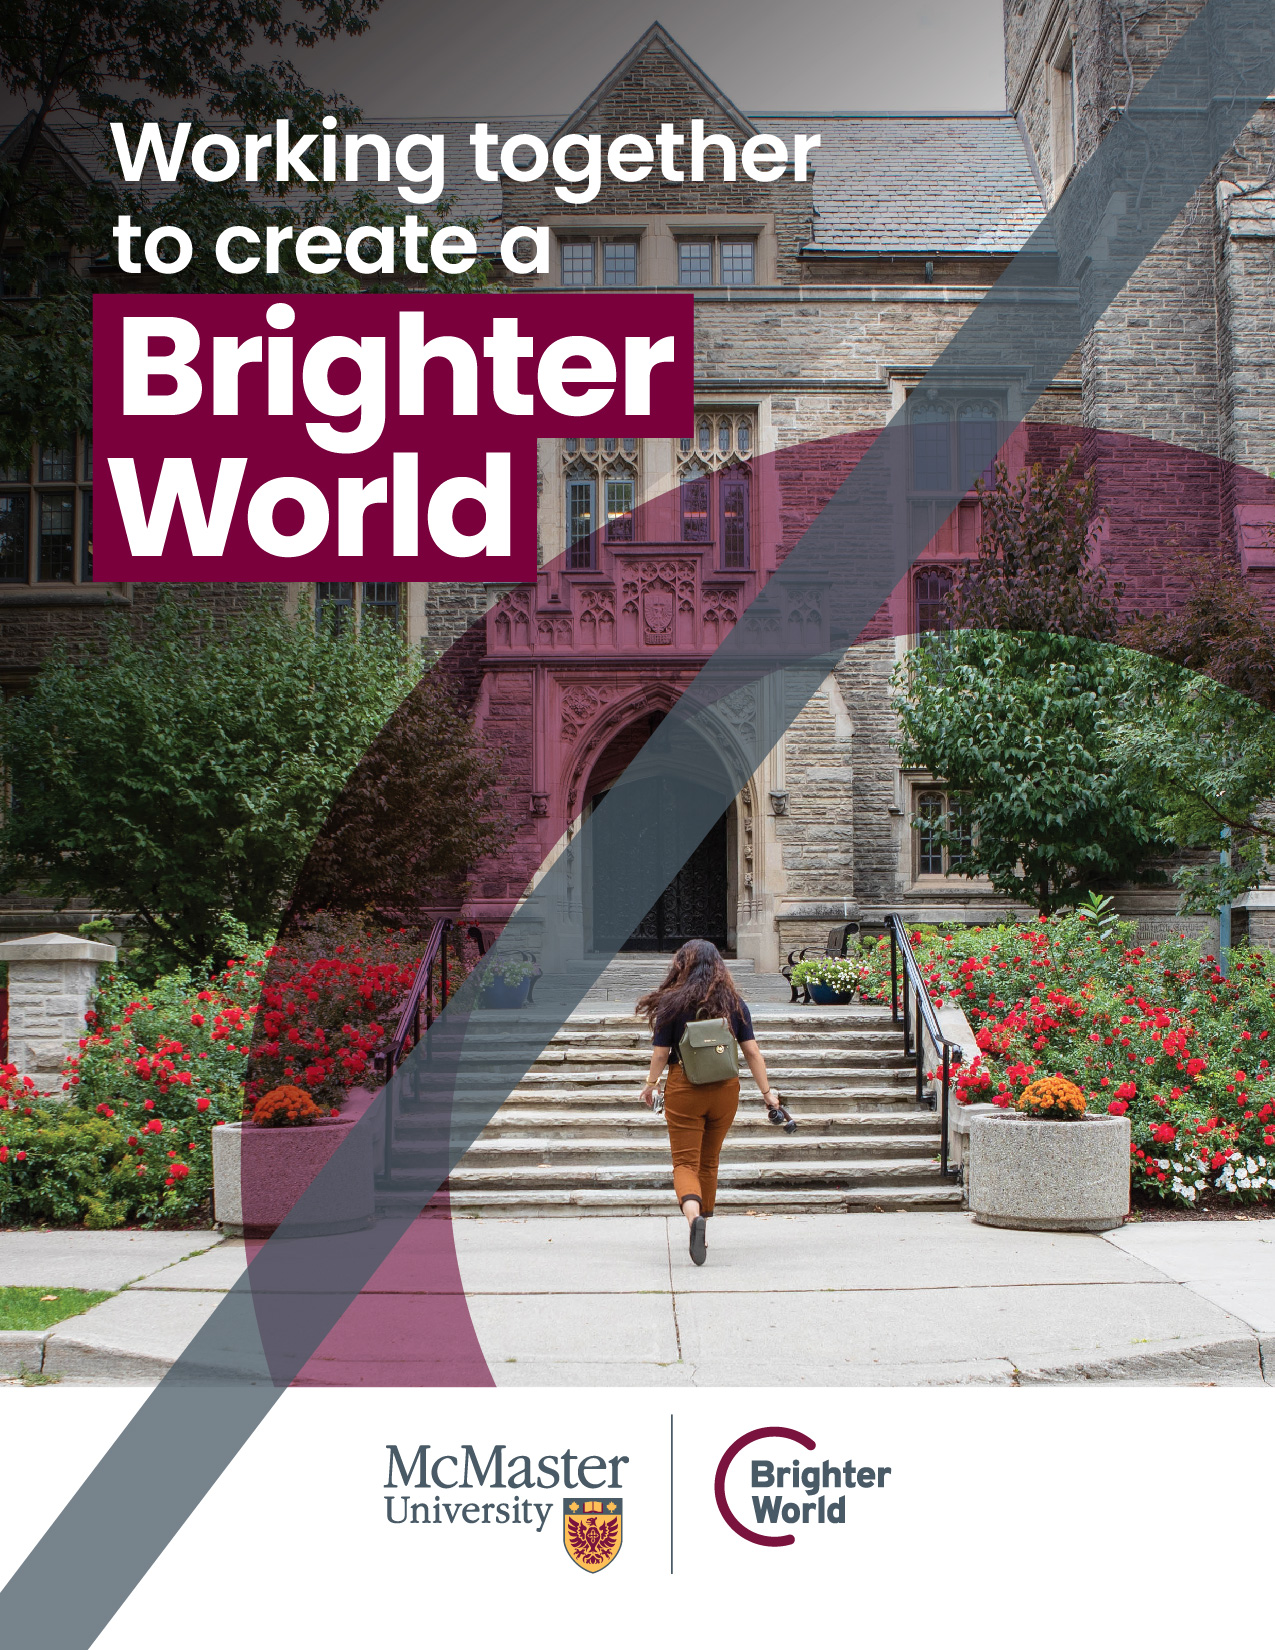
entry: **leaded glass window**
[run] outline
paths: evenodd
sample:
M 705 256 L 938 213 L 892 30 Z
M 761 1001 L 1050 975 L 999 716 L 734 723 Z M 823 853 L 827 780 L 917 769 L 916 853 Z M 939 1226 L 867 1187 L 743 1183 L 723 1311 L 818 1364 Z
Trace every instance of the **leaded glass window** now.
M 366 620 L 398 627 L 400 621 L 402 588 L 398 583 L 380 582 L 322 582 L 315 585 L 315 608 L 316 628 L 322 633 L 341 634 L 350 626 L 359 626 Z
M 0 581 L 7 583 L 27 583 L 29 579 L 29 532 L 30 494 L 24 491 L 0 494 Z
M 705 409 L 698 414 L 695 437 L 683 437 L 679 443 L 680 504 L 682 539 L 684 543 L 717 544 L 716 565 L 722 570 L 742 570 L 751 567 L 751 505 L 752 475 L 748 462 L 754 446 L 754 413 Z
M 721 566 L 726 569 L 745 569 L 750 565 L 749 502 L 750 479 L 746 471 L 733 467 L 722 472 L 719 477 L 722 522 L 721 531 Z
M 592 541 L 595 521 L 596 480 L 591 476 L 573 474 L 568 476 L 566 492 L 567 528 L 567 566 L 573 569 L 589 569 L 593 564 Z
M 74 493 L 40 493 L 39 550 L 39 581 L 44 582 L 71 582 L 74 570 Z
M 356 585 L 352 582 L 322 582 L 315 585 L 315 603 L 316 625 L 321 633 L 341 634 L 347 625 L 354 622 L 356 607 Z
M 709 500 L 710 484 L 708 475 L 696 469 L 687 473 L 681 484 L 682 539 L 687 543 L 708 543 L 711 537 L 709 522 Z
M 92 545 L 92 493 L 84 493 L 82 505 L 80 545 L 81 571 L 80 575 L 82 583 L 90 583 L 92 579 L 93 550 Z
M 993 479 L 993 465 L 997 454 L 999 435 L 999 409 L 990 402 L 968 403 L 961 407 L 959 417 L 960 458 L 962 477 L 971 487 L 977 478 L 990 485 Z
M 397 583 L 368 582 L 363 585 L 362 600 L 362 613 L 365 618 L 373 618 L 397 627 L 399 619 L 400 587 Z
M 633 542 L 634 481 L 630 478 L 621 477 L 617 479 L 608 479 L 606 483 L 606 535 L 609 542 Z
M 916 860 L 918 876 L 942 876 L 945 869 L 941 833 L 942 822 L 946 811 L 946 795 L 940 791 L 925 791 L 916 796 Z
M 39 481 L 44 482 L 69 482 L 75 479 L 74 461 L 75 457 L 74 447 L 42 447 L 40 451 L 39 466 Z
M 568 438 L 562 446 L 566 552 L 566 569 L 584 571 L 596 568 L 599 542 L 620 546 L 633 543 L 637 534 L 636 511 L 640 493 L 640 442 L 636 436 L 590 435 Z
M 927 567 L 916 573 L 914 581 L 916 608 L 916 630 L 918 634 L 949 629 L 947 602 L 953 587 L 953 579 L 950 570 L 944 567 Z
M 92 442 L 87 436 L 34 448 L 26 464 L 20 461 L 0 468 L 0 483 L 8 484 L 0 495 L 0 583 L 74 585 L 92 582 Z
M 914 792 L 915 871 L 916 877 L 939 877 L 964 873 L 974 848 L 974 835 L 969 796 L 964 793 L 934 788 Z
M 951 461 L 950 410 L 945 403 L 924 401 L 913 407 L 911 414 L 913 475 L 913 487 L 920 492 L 941 492 L 951 489 Z

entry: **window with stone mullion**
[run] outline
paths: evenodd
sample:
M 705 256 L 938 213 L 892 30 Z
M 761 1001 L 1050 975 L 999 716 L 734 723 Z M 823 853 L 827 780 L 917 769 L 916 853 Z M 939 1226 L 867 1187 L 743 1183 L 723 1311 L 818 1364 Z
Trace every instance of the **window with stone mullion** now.
M 695 432 L 680 439 L 678 457 L 682 542 L 717 545 L 717 565 L 721 570 L 740 571 L 751 567 L 751 497 L 752 477 L 749 462 L 755 446 L 755 410 L 700 408 L 697 413 Z
M 968 798 L 962 793 L 927 787 L 914 796 L 914 830 L 916 834 L 916 877 L 940 877 L 960 873 L 967 862 L 974 845 L 973 827 L 968 818 Z M 955 845 L 944 845 L 944 835 Z
M 35 447 L 27 463 L 0 467 L 0 585 L 67 585 L 92 581 L 92 440 L 87 435 L 64 445 Z
M 320 633 L 340 634 L 350 625 L 370 621 L 397 626 L 400 621 L 401 587 L 396 583 L 367 582 L 361 585 L 353 582 L 319 582 L 314 587 L 315 623 Z
M 588 571 L 596 568 L 598 540 L 617 545 L 633 543 L 641 464 L 641 444 L 635 436 L 582 436 L 566 437 L 561 446 L 566 566 L 570 571 Z

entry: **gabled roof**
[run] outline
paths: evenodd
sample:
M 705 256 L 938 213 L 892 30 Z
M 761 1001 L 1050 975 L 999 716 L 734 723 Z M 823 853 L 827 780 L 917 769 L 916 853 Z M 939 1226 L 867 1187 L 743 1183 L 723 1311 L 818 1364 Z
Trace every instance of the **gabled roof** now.
M 684 73 L 745 137 L 756 135 L 758 129 L 688 55 L 659 22 L 654 22 L 626 55 L 572 113 L 555 128 L 554 137 L 580 130 L 594 112 L 652 47 L 661 48 L 681 69 Z
M 567 119 L 507 116 L 379 118 L 361 122 L 357 130 L 383 135 L 392 148 L 409 132 L 441 132 L 446 138 L 449 192 L 455 217 L 483 220 L 480 248 L 489 253 L 498 245 L 502 187 L 475 178 L 468 135 L 479 119 L 504 136 L 527 131 L 550 141 L 557 135 L 582 129 L 648 53 L 664 53 L 742 135 L 767 130 L 790 138 L 795 131 L 820 132 L 823 143 L 811 155 L 816 215 L 808 255 L 934 254 L 1011 255 L 1019 250 L 1046 214 L 1040 186 L 1022 130 L 1011 113 L 792 113 L 749 116 L 738 109 L 659 24 L 654 24 Z M 103 129 L 68 125 L 45 131 L 58 153 L 85 176 L 104 176 L 103 152 L 110 139 Z M 361 184 L 389 205 L 404 207 L 394 182 Z M 682 212 L 695 212 L 695 186 L 687 186 L 678 204 Z M 173 186 L 152 182 L 147 186 L 159 197 Z M 339 184 L 336 193 L 346 196 L 354 186 Z
M 92 182 L 93 172 L 83 164 L 72 141 L 74 135 L 80 128 L 68 126 L 52 127 L 46 121 L 39 138 L 79 182 L 87 186 Z M 28 134 L 36 119 L 35 113 L 29 110 L 23 117 L 0 141 L 0 158 L 13 162 L 25 144 Z

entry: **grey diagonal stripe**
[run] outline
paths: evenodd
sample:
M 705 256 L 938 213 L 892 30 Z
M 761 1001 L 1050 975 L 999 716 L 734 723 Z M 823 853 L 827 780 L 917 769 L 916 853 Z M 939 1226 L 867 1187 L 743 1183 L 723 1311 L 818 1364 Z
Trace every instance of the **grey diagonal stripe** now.
M 878 438 L 602 804 L 546 869 L 506 927 L 495 960 L 527 948 L 548 960 L 539 993 L 553 1005 L 520 1017 L 493 1051 L 489 1033 L 478 1043 L 466 987 L 385 1091 L 390 1116 L 407 1100 L 433 1123 L 432 1164 L 438 1185 L 624 940 L 894 587 L 932 530 L 912 526 L 905 504 L 906 424 L 897 417 Z M 0 1596 L 0 1614 L 13 1641 L 59 1650 L 86 1650 L 405 1231 L 407 1220 L 384 1220 L 371 1230 L 320 1244 L 287 1241 L 296 1227 L 320 1221 L 343 1171 L 340 1157 L 364 1144 L 377 1119 L 369 1116 L 323 1172 L 93 1472 Z M 1016 419 L 1022 419 L 1275 86 L 1275 0 L 1210 0 L 1011 266 L 946 348 L 914 394 L 1014 385 Z M 606 939 L 597 952 L 565 962 L 580 928 L 579 887 L 585 863 L 607 898 L 592 920 Z M 974 476 L 961 475 L 946 508 L 954 509 Z

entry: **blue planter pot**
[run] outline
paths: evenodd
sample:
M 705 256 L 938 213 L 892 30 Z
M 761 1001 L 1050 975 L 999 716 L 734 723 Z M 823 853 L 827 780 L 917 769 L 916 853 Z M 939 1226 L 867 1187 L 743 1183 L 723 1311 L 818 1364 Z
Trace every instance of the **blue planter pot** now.
M 496 979 L 484 989 L 481 1000 L 483 1008 L 494 1009 L 519 1009 L 526 1004 L 533 980 L 529 977 L 515 984 L 510 984 L 501 979 Z
M 811 999 L 815 1004 L 823 1006 L 843 1006 L 851 1003 L 853 991 L 840 991 L 826 984 L 812 982 L 807 986 Z

